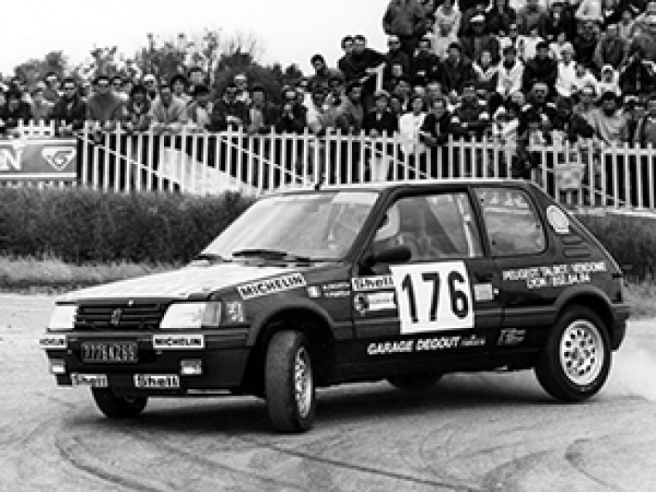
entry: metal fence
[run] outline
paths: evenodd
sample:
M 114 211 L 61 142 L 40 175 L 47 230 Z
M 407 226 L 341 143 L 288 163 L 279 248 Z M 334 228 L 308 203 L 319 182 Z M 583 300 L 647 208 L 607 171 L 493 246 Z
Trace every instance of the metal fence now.
M 391 180 L 420 180 L 430 178 L 504 178 L 521 175 L 536 182 L 552 196 L 568 206 L 656 210 L 656 152 L 651 148 L 599 146 L 597 142 L 587 141 L 575 145 L 556 139 L 550 146 L 534 146 L 520 153 L 515 144 L 492 138 L 473 140 L 451 140 L 442 146 L 428 147 L 420 142 L 397 135 L 387 138 L 370 138 L 364 134 L 352 135 L 333 133 L 318 137 L 308 132 L 301 134 L 271 132 L 266 134 L 250 135 L 240 131 L 209 133 L 187 129 L 178 134 L 126 133 L 119 129 L 112 133 L 100 133 L 88 128 L 74 135 L 78 139 L 77 180 L 68 184 L 87 186 L 95 189 L 121 191 L 160 190 L 200 195 L 215 194 L 231 189 L 255 195 L 283 186 L 288 187 L 316 184 L 364 183 Z M 25 125 L 21 138 L 51 135 L 55 128 L 51 125 Z

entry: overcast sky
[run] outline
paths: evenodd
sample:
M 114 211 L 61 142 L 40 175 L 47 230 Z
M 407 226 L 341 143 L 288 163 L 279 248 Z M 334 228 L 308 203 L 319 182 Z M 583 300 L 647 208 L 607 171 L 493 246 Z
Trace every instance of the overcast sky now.
M 309 58 L 316 52 L 324 53 L 330 66 L 334 66 L 341 52 L 339 46 L 342 35 L 362 33 L 368 37 L 370 46 L 382 50 L 386 49 L 380 21 L 389 0 L 113 0 L 31 0 L 3 2 L 2 42 L 0 46 L 0 72 L 7 74 L 13 72 L 13 67 L 30 58 L 43 58 L 47 52 L 61 50 L 68 56 L 71 66 L 85 61 L 94 45 L 101 47 L 117 45 L 120 51 L 130 58 L 138 47 L 146 45 L 149 32 L 168 38 L 176 36 L 178 32 L 199 33 L 206 28 L 221 30 L 228 35 L 240 31 L 253 34 L 264 47 L 263 62 L 279 61 L 285 66 L 294 62 L 307 74 L 310 70 Z

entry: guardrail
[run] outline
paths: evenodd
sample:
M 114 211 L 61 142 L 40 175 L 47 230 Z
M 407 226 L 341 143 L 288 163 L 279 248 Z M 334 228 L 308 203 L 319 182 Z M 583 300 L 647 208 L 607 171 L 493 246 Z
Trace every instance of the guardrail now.
M 629 146 L 602 147 L 592 140 L 574 145 L 555 139 L 553 145 L 532 147 L 520 155 L 515 145 L 491 138 L 451 141 L 435 148 L 400 136 L 373 138 L 360 134 L 329 133 L 319 138 L 307 131 L 301 134 L 270 133 L 253 135 L 240 131 L 209 133 L 186 128 L 180 134 L 130 133 L 118 129 L 111 133 L 101 133 L 87 128 L 77 133 L 76 180 L 68 183 L 104 190 L 124 191 L 163 190 L 202 195 L 219 193 L 229 189 L 256 195 L 281 186 L 301 186 L 321 182 L 330 184 L 363 183 L 390 180 L 420 180 L 430 178 L 505 178 L 521 174 L 535 181 L 552 196 L 569 206 L 656 210 L 656 153 L 654 149 Z M 43 131 L 34 126 L 20 137 L 28 141 L 36 134 L 41 137 L 55 127 L 48 125 Z

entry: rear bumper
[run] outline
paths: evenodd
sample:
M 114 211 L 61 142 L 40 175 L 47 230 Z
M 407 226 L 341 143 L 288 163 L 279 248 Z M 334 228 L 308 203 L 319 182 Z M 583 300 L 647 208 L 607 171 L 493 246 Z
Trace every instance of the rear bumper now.
M 614 351 L 619 348 L 625 339 L 628 319 L 630 315 L 630 307 L 626 304 L 612 306 L 614 315 L 612 328 L 610 336 L 611 348 Z

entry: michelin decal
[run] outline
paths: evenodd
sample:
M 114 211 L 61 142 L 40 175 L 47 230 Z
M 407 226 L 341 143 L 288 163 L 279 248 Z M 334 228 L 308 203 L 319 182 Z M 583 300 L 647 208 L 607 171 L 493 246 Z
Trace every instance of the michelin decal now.
M 299 273 L 295 273 L 278 277 L 245 284 L 236 288 L 243 299 L 247 300 L 273 294 L 295 289 L 297 288 L 306 287 L 306 281 L 303 275 Z

